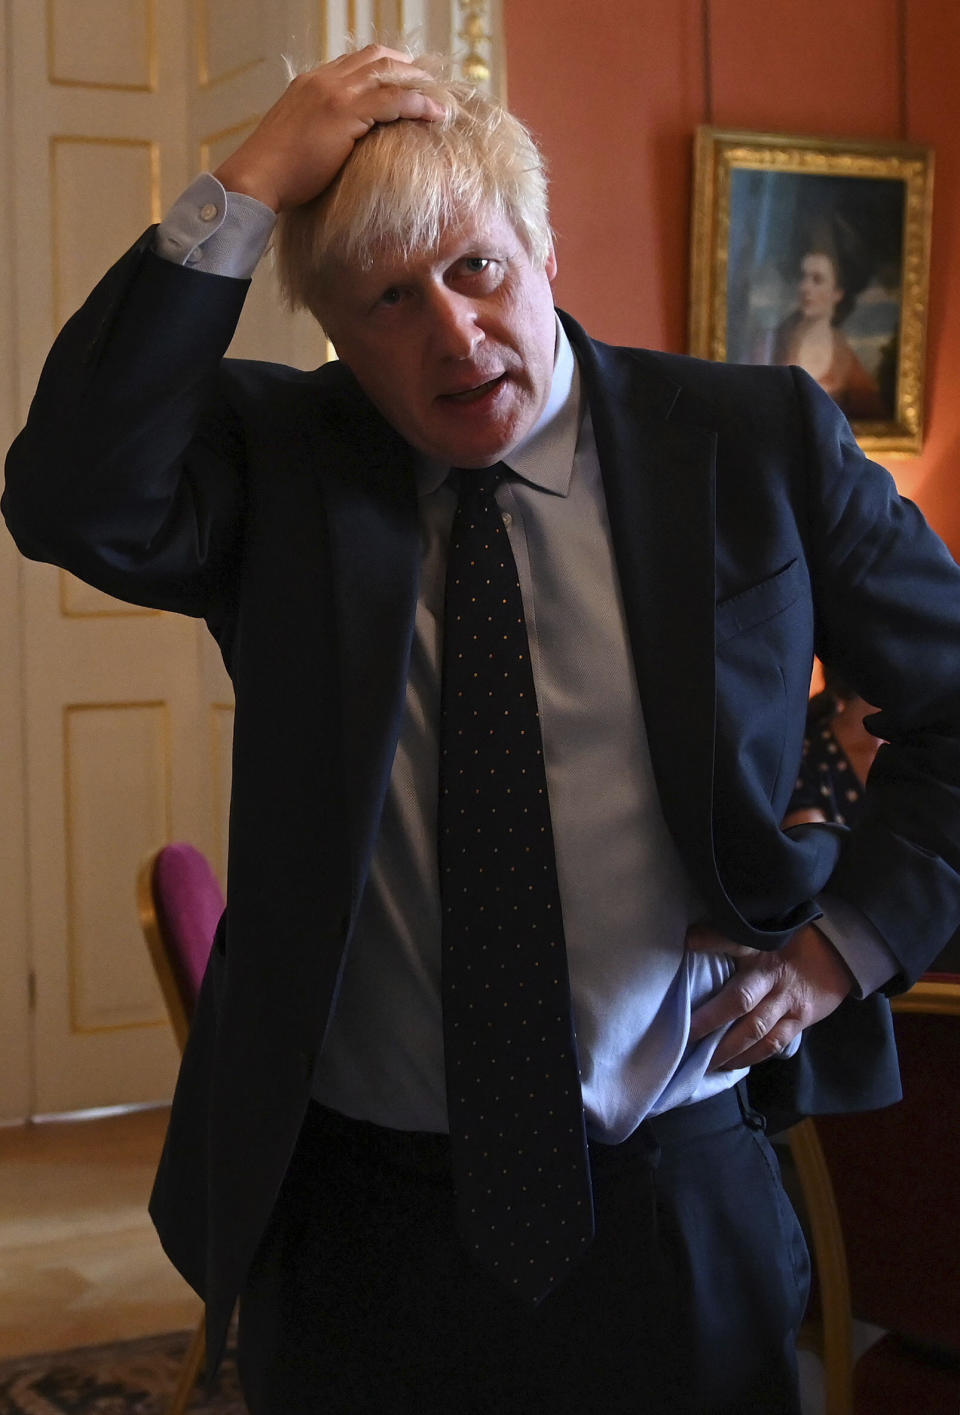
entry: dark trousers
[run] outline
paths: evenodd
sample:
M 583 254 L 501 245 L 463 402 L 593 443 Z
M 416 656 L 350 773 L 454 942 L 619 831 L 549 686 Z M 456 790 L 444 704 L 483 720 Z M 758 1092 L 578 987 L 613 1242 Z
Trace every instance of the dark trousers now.
M 806 1248 L 759 1120 L 744 1109 L 737 1090 L 648 1122 L 621 1147 L 591 1146 L 597 1226 L 595 1241 L 570 1278 L 535 1310 L 526 1310 L 464 1256 L 456 1239 L 446 1139 L 379 1130 L 312 1105 L 270 1224 L 241 1297 L 239 1343 L 240 1377 L 252 1415 L 548 1415 L 797 1415 L 794 1339 L 806 1302 L 809 1271 Z

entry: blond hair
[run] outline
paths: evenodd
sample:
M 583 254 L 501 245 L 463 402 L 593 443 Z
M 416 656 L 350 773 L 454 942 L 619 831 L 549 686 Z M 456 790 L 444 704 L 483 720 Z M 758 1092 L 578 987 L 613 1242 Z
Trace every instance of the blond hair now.
M 551 249 L 545 165 L 537 144 L 523 124 L 498 103 L 469 84 L 444 77 L 443 61 L 434 56 L 419 56 L 413 61 L 432 75 L 428 83 L 394 68 L 384 69 L 384 81 L 419 88 L 446 110 L 443 121 L 401 121 L 374 126 L 357 144 L 332 184 L 312 201 L 280 214 L 275 240 L 277 269 L 283 294 L 292 309 L 306 308 L 320 319 L 325 276 L 334 265 L 370 269 L 381 252 L 406 257 L 438 246 L 444 232 L 488 209 L 509 220 L 535 266 L 544 267 Z

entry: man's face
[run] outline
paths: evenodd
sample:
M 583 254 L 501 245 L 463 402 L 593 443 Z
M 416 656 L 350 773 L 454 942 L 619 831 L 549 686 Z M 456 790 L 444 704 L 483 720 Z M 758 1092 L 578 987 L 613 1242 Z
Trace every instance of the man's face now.
M 324 325 L 340 356 L 378 409 L 411 445 L 433 457 L 466 467 L 490 466 L 504 456 L 531 430 L 547 400 L 552 378 L 556 332 L 550 284 L 557 268 L 552 248 L 545 269 L 535 268 L 510 223 L 491 211 L 445 232 L 438 249 L 409 257 L 379 258 L 370 271 L 337 269 L 320 307 Z

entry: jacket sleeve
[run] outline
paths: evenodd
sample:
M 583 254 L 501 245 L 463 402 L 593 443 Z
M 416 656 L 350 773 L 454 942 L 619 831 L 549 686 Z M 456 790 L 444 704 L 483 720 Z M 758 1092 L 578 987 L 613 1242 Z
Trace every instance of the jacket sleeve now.
M 58 564 L 111 595 L 145 605 L 197 615 L 208 614 L 228 578 L 237 547 L 243 500 L 242 443 L 225 389 L 222 361 L 250 282 L 204 274 L 163 261 L 152 253 L 152 229 L 112 268 L 59 335 L 46 362 L 25 426 L 8 453 L 2 509 L 15 542 L 27 557 Z
M 880 710 L 867 724 L 884 741 L 869 775 L 862 818 L 847 835 L 827 889 L 858 909 L 879 933 L 901 966 L 888 991 L 909 986 L 948 940 L 960 919 L 960 569 L 911 501 L 899 496 L 889 475 L 865 459 L 844 419 L 812 380 L 794 370 L 810 436 L 807 461 L 821 481 L 808 503 L 809 554 L 816 602 L 818 655 L 844 672 L 864 698 Z

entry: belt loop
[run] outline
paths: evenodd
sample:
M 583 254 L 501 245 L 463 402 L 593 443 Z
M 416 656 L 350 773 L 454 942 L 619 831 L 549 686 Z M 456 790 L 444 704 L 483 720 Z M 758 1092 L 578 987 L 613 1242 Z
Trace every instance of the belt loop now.
M 734 1084 L 744 1123 L 753 1131 L 766 1132 L 766 1118 L 755 1109 L 750 1102 L 746 1079 L 742 1079 Z

